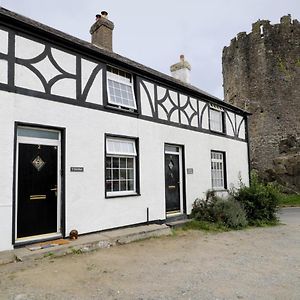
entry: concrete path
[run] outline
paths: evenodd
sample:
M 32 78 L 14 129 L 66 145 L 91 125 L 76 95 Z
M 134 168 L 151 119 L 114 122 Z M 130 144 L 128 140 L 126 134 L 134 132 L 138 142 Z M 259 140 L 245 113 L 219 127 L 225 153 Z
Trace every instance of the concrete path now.
M 36 250 L 32 251 L 25 247 L 18 248 L 11 251 L 0 252 L 0 265 L 10 263 L 17 261 L 23 261 L 40 259 L 44 257 L 53 256 L 57 257 L 69 254 L 90 252 L 91 251 L 102 248 L 108 248 L 120 244 L 126 244 L 135 241 L 148 238 L 168 235 L 172 234 L 170 228 L 164 224 L 159 225 L 157 224 L 150 224 L 152 225 L 147 225 L 131 227 L 90 234 L 79 236 L 77 240 L 69 240 L 68 244 L 56 246 L 49 248 Z

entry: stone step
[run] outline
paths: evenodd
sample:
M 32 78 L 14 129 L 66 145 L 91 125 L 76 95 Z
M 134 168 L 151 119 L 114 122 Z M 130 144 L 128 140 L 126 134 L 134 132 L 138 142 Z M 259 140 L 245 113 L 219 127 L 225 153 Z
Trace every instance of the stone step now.
M 171 228 L 173 228 L 173 229 L 182 227 L 187 223 L 193 221 L 190 219 L 184 219 L 180 220 L 177 220 L 169 222 L 164 223 Z

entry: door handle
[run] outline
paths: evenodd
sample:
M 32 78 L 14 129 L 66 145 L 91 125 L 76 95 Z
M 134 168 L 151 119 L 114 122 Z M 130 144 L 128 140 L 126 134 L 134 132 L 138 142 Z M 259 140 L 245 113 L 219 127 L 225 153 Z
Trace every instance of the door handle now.
M 175 189 L 177 187 L 174 185 L 172 185 L 167 187 L 170 189 Z
M 30 195 L 30 200 L 45 200 L 46 199 L 46 195 Z

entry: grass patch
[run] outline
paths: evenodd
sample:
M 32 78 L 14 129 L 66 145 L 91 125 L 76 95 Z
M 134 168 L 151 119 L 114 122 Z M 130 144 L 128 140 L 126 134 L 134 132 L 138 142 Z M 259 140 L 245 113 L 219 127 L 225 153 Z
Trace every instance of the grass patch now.
M 173 230 L 173 236 L 177 236 L 178 231 L 198 230 L 203 231 L 214 233 L 228 232 L 229 231 L 236 230 L 240 230 L 253 228 L 260 227 L 270 227 L 279 225 L 283 225 L 277 220 L 265 221 L 256 221 L 255 223 L 242 228 L 230 228 L 223 225 L 219 223 L 215 223 L 206 221 L 202 221 L 192 220 L 184 225 L 184 226 L 178 229 Z
M 279 220 L 274 220 L 266 221 L 268 220 L 260 221 L 259 220 L 255 221 L 253 224 L 252 223 L 250 227 L 270 227 L 280 225 L 282 225 Z
M 221 224 L 204 221 L 202 221 L 192 220 L 184 225 L 182 228 L 182 230 L 186 231 L 187 230 L 200 230 L 212 232 L 220 232 L 229 231 L 230 229 Z
M 299 206 L 300 208 L 300 195 L 293 194 L 295 195 L 281 195 L 280 199 L 279 200 L 279 206 L 283 207 L 288 206 Z
M 54 253 L 52 252 L 51 252 L 44 254 L 44 256 L 42 257 L 47 258 L 45 257 L 50 257 L 54 256 Z

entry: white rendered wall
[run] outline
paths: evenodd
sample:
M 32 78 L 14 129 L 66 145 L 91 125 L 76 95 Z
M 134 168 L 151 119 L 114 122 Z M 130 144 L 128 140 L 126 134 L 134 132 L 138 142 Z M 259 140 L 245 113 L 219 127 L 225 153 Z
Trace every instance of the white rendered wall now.
M 75 228 L 81 233 L 85 233 L 142 222 L 146 221 L 147 206 L 150 211 L 150 220 L 165 219 L 164 143 L 184 144 L 185 149 L 185 167 L 194 169 L 194 174 L 186 175 L 186 194 L 188 214 L 195 198 L 203 196 L 206 190 L 211 187 L 210 170 L 210 153 L 212 149 L 226 152 L 227 174 L 228 185 L 237 184 L 240 172 L 244 182 L 248 184 L 247 144 L 243 142 L 142 120 L 95 110 L 4 92 L 0 92 L 0 118 L 1 122 L 0 149 L 3 164 L 0 175 L 0 187 L 2 192 L 0 211 L 0 230 L 1 234 L 0 245 L 0 250 L 11 249 L 13 162 L 14 121 L 60 127 L 66 128 L 66 233 Z M 104 194 L 104 133 L 115 134 L 138 137 L 140 150 L 140 186 L 141 196 L 105 199 Z M 69 171 L 71 166 L 84 166 L 84 173 L 73 173 Z
M 227 176 L 228 188 L 232 184 L 237 184 L 239 172 L 245 184 L 248 184 L 248 166 L 246 142 L 226 138 L 121 115 L 47 100 L 0 91 L 0 156 L 1 160 L 0 177 L 0 251 L 12 248 L 12 216 L 14 157 L 14 130 L 15 122 L 20 122 L 65 128 L 66 132 L 66 188 L 65 192 L 66 206 L 66 234 L 72 229 L 77 229 L 80 234 L 143 222 L 147 221 L 147 208 L 149 208 L 150 220 L 165 219 L 165 190 L 164 143 L 184 145 L 186 168 L 193 168 L 193 174 L 186 174 L 186 189 L 187 213 L 190 213 L 193 201 L 198 197 L 202 197 L 211 186 L 210 167 L 210 150 L 226 151 Z M 104 134 L 126 135 L 139 138 L 140 159 L 140 188 L 141 196 L 105 199 L 104 158 Z M 170 118 L 170 122 L 179 123 L 179 115 L 182 125 L 198 126 L 200 116 L 192 117 L 198 101 L 199 111 L 203 110 L 201 129 L 208 129 L 208 107 L 205 102 L 192 98 L 188 101 L 188 97 L 174 90 L 169 91 L 163 85 L 156 90 L 159 101 L 169 95 L 162 104 L 165 110 L 159 105 L 158 118 L 168 120 L 168 111 L 174 107 L 184 107 L 184 112 L 175 109 Z M 96 105 L 103 105 L 103 89 L 102 85 L 103 71 L 98 63 L 81 58 L 81 93 L 84 93 L 93 72 L 97 71 L 90 87 L 87 91 L 86 99 L 81 100 Z M 15 85 L 34 91 L 45 92 L 45 88 L 36 75 L 25 66 L 15 63 Z M 46 45 L 16 35 L 16 57 L 26 59 L 31 59 L 44 52 Z M 72 103 L 76 104 L 76 80 L 72 78 L 62 78 L 51 87 L 51 93 L 68 98 Z M 75 76 L 76 68 L 76 56 L 51 47 L 51 52 L 54 59 L 65 72 Z M 143 116 L 153 117 L 155 87 L 153 83 L 144 81 L 147 91 L 141 88 L 141 110 Z M 33 66 L 40 72 L 47 82 L 61 73 L 47 57 Z M 0 59 L 0 83 L 7 84 L 7 61 Z M 8 34 L 0 29 L 0 52 L 7 55 L 7 40 Z M 70 173 L 70 166 L 84 166 L 84 173 Z M 239 138 L 245 137 L 245 128 L 242 124 Z M 230 112 L 230 116 L 234 123 L 235 115 Z M 234 135 L 235 128 L 226 134 Z

